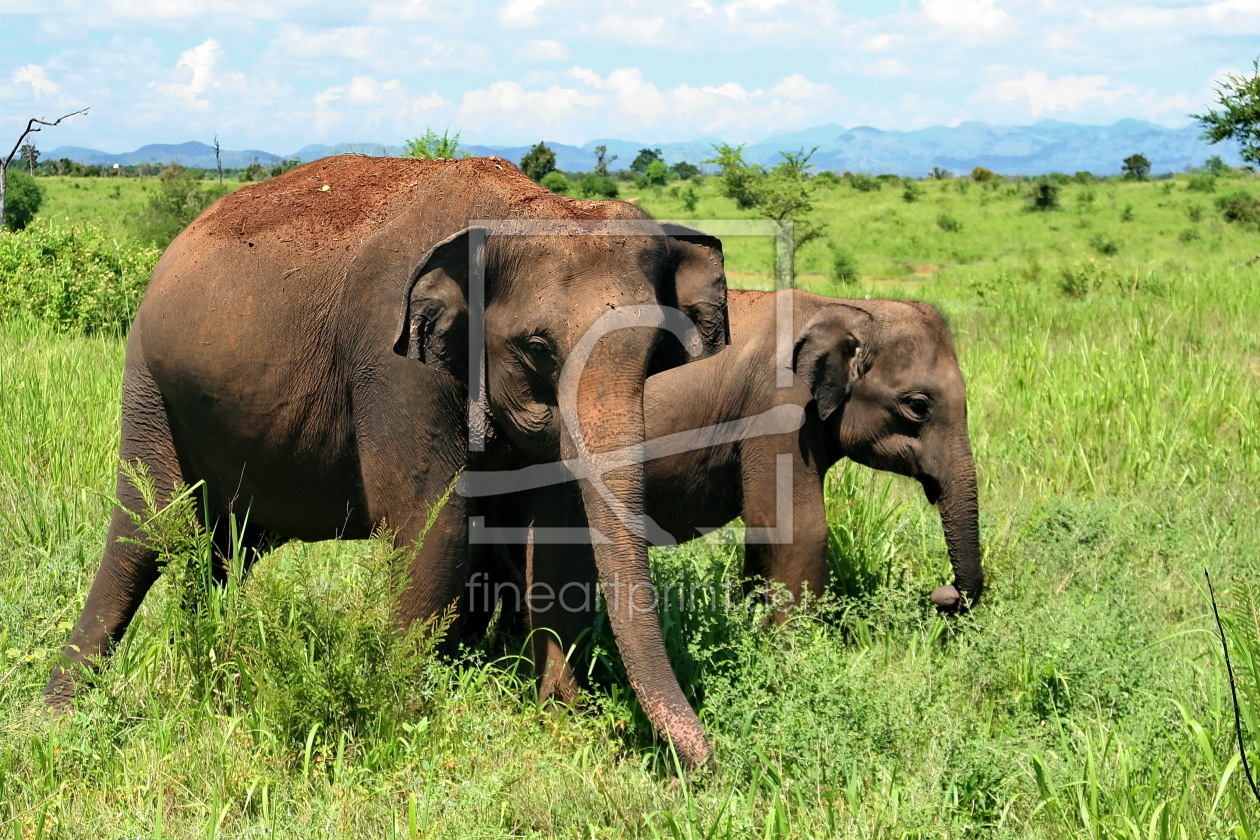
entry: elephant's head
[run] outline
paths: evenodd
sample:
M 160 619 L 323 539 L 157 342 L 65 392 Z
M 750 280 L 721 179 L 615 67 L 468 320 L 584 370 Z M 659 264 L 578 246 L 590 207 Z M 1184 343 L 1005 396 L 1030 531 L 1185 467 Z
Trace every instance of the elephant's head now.
M 657 225 L 632 206 L 610 202 L 585 205 L 605 217 L 591 222 L 555 221 L 542 231 L 538 221 L 462 231 L 434 247 L 413 273 L 396 350 L 471 383 L 473 426 L 483 419 L 490 435 L 518 454 L 511 466 L 563 460 L 573 471 L 593 477 L 582 482 L 582 500 L 593 535 L 595 560 L 606 594 L 612 586 L 635 597 L 607 600 L 610 622 L 632 684 L 658 730 L 668 733 L 686 760 L 699 763 L 712 751 L 670 668 L 653 606 L 638 596 L 651 597 L 644 512 L 645 475 L 640 451 L 644 442 L 643 387 L 650 369 L 681 336 L 693 358 L 713 353 L 727 343 L 725 274 L 719 240 L 690 229 Z M 477 310 L 484 309 L 484 358 L 482 375 L 469 367 L 469 334 L 476 338 Z M 505 486 L 495 492 L 523 489 Z
M 935 309 L 919 302 L 853 301 L 825 304 L 810 316 L 796 338 L 795 370 L 809 386 L 827 431 L 831 462 L 844 456 L 871 468 L 890 471 L 918 479 L 929 502 L 938 506 L 956 582 L 933 591 L 932 600 L 941 608 L 952 612 L 976 603 L 984 586 L 979 541 L 976 476 L 968 432 L 965 384 L 956 357 L 948 325 Z

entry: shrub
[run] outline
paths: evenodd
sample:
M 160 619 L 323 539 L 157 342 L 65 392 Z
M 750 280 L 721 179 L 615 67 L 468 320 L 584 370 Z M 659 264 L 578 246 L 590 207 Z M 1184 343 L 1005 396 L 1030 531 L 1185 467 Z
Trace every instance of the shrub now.
M 526 176 L 539 183 L 550 172 L 556 170 L 556 157 L 553 151 L 543 142 L 539 142 L 520 160 L 519 168 Z
M 687 180 L 700 175 L 702 171 L 695 165 L 686 161 L 680 161 L 669 167 L 669 171 L 682 180 Z
M 1060 272 L 1059 289 L 1066 296 L 1079 299 L 1094 291 L 1099 290 L 1117 278 L 1110 263 L 1100 264 L 1095 258 L 1086 261 L 1062 267 Z
M 1197 228 L 1187 228 L 1180 233 L 1178 238 L 1181 243 L 1188 243 L 1202 238 Z
M 214 191 L 204 189 L 197 178 L 188 170 L 176 163 L 165 168 L 159 176 L 159 189 L 150 199 L 148 213 L 140 220 L 140 238 L 158 247 L 165 247 L 190 223 L 218 197 Z
M 1028 209 L 1033 211 L 1046 212 L 1059 209 L 1059 196 L 1060 186 L 1053 181 L 1046 178 L 1039 178 L 1029 187 L 1026 199 Z
M 907 203 L 912 203 L 916 202 L 922 197 L 923 191 L 912 179 L 905 182 L 905 188 L 902 193 L 902 199 Z
M 1243 191 L 1236 191 L 1230 194 L 1217 199 L 1216 203 L 1226 221 L 1247 224 L 1260 223 L 1260 198 Z
M 1121 212 L 1120 219 L 1123 222 L 1132 222 L 1136 218 L 1131 204 L 1126 204 Z
M 557 170 L 550 172 L 541 179 L 541 186 L 555 193 L 562 194 L 566 194 L 571 185 L 569 180 L 565 174 Z
M 1119 247 L 1117 242 L 1102 234 L 1096 234 L 1090 240 L 1091 247 L 1101 255 L 1106 256 L 1112 256 L 1118 253 Z
M 851 254 L 833 241 L 828 243 L 831 251 L 831 257 L 828 267 L 828 275 L 830 280 L 838 285 L 854 285 L 858 282 L 859 276 L 856 260 Z
M 971 173 L 971 179 L 979 183 L 985 183 L 997 180 L 1001 177 L 990 169 L 983 167 L 974 167 Z
M 852 187 L 859 192 L 869 192 L 878 191 L 882 186 L 882 182 L 869 174 L 863 173 L 858 173 L 850 176 L 849 180 Z
M 680 197 L 687 212 L 694 213 L 697 209 L 699 198 L 699 194 L 693 185 L 689 185 L 681 192 Z
M 648 164 L 643 172 L 636 181 L 640 188 L 657 187 L 662 187 L 667 183 L 669 175 L 669 170 L 665 163 L 658 159 Z
M 1204 211 L 1204 207 L 1200 205 L 1195 204 L 1187 206 L 1187 215 L 1190 221 L 1197 224 L 1202 221 Z
M 31 175 L 19 169 L 10 167 L 5 171 L 6 193 L 2 227 L 12 231 L 22 230 L 34 219 L 43 201 L 43 189 Z
M 1086 185 L 1090 185 L 1098 182 L 1098 178 L 1088 171 L 1079 171 L 1075 173 L 1074 178 L 1077 182 Z
M 839 185 L 841 181 L 840 177 L 833 171 L 829 170 L 824 170 L 816 175 L 813 179 L 814 183 L 824 186 L 831 187 Z
M 130 323 L 160 253 L 157 249 L 135 244 L 120 244 L 92 225 L 58 226 L 47 220 L 38 220 L 21 233 L 0 237 L 0 319 L 23 316 L 46 321 L 59 331 L 70 332 L 124 334 Z
M 619 189 L 616 181 L 609 177 L 601 177 L 589 172 L 578 180 L 575 188 L 579 197 L 588 199 L 599 198 L 611 199 L 618 197 Z
M 949 233 L 956 233 L 962 231 L 963 225 L 961 221 L 947 214 L 943 213 L 936 218 L 937 226 L 943 231 Z

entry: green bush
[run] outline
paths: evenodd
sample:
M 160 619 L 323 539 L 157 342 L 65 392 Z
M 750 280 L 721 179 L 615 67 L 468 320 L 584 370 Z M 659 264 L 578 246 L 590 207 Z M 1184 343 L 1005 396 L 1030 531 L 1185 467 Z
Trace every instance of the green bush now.
M 979 183 L 985 183 L 1000 179 L 999 175 L 990 169 L 983 167 L 976 167 L 972 170 L 970 178 Z
M 637 179 L 637 184 L 640 188 L 657 187 L 663 187 L 667 182 L 669 178 L 669 170 L 665 163 L 658 159 L 649 163 L 644 171 Z
M 905 187 L 902 193 L 902 199 L 907 203 L 912 203 L 916 202 L 922 197 L 923 191 L 913 180 L 906 180 Z
M 165 168 L 159 176 L 159 189 L 150 199 L 148 211 L 140 223 L 140 237 L 150 244 L 163 248 L 167 245 L 204 210 L 226 191 L 216 188 L 206 189 L 192 172 L 176 163 Z M 266 177 L 265 172 L 259 177 Z
M 868 174 L 862 173 L 858 173 L 850 176 L 849 180 L 852 187 L 859 192 L 871 192 L 879 190 L 882 186 L 882 182 L 876 178 Z
M 1026 199 L 1028 210 L 1046 212 L 1056 210 L 1060 208 L 1059 199 L 1060 185 L 1047 178 L 1039 178 L 1029 187 Z
M 1119 245 L 1112 239 L 1102 234 L 1097 234 L 1090 238 L 1090 245 L 1099 254 L 1105 256 L 1113 256 L 1118 253 Z
M 689 185 L 679 194 L 687 213 L 694 213 L 697 209 L 699 198 L 699 194 L 693 185 Z
M 563 172 L 557 170 L 550 172 L 544 176 L 540 183 L 545 188 L 555 193 L 562 194 L 566 194 L 571 185 L 569 180 Z
M 1220 197 L 1216 201 L 1218 207 L 1227 221 L 1246 224 L 1260 223 L 1260 198 L 1244 191 L 1236 191 L 1228 195 Z
M 618 197 L 619 191 L 616 181 L 608 177 L 603 177 L 588 173 L 576 182 L 576 191 L 579 197 L 589 199 L 601 198 L 612 199 Z
M 43 202 L 43 190 L 32 175 L 18 169 L 10 168 L 5 171 L 6 193 L 3 220 L 3 227 L 12 231 L 22 230 L 33 220 Z
M 828 275 L 830 280 L 837 285 L 846 286 L 855 285 L 859 279 L 859 274 L 856 260 L 850 252 L 833 242 L 829 242 L 831 256 L 828 267 Z
M 120 243 L 107 237 L 103 231 L 89 224 L 59 226 L 47 220 L 38 220 L 20 233 L 0 237 L 0 320 L 23 316 L 45 321 L 64 332 L 124 334 L 129 326 L 160 252 L 148 246 Z
M 956 218 L 945 213 L 937 215 L 936 223 L 940 230 L 949 233 L 955 233 L 960 232 L 963 228 L 963 223 Z

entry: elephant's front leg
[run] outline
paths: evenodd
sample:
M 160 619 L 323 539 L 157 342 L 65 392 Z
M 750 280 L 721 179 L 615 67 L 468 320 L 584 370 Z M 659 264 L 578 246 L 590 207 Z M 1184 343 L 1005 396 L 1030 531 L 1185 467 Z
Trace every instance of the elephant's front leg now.
M 525 588 L 524 599 L 531 655 L 535 665 L 540 699 L 545 700 L 554 696 L 566 702 L 575 701 L 579 688 L 578 674 L 582 673 L 593 627 L 597 592 L 597 574 L 589 527 L 583 516 L 580 494 L 575 484 L 567 484 L 536 495 L 531 504 L 532 512 L 529 539 L 525 547 Z
M 744 454 L 743 487 L 744 496 L 746 592 L 750 593 L 760 586 L 770 585 L 769 599 L 777 623 L 786 620 L 790 608 L 800 603 L 808 591 L 815 596 L 823 594 L 826 577 L 827 530 L 821 477 L 813 461 L 801 455 L 800 446 L 746 446 Z

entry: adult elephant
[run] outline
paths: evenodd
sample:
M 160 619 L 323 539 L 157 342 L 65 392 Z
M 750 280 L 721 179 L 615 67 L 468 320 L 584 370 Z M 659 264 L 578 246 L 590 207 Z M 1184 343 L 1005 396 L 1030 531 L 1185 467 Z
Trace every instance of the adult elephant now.
M 732 346 L 723 353 L 654 375 L 646 386 L 648 514 L 673 542 L 684 542 L 742 517 L 747 527 L 745 577 L 782 584 L 790 598 L 776 604 L 778 620 L 809 591 L 821 593 L 825 584 L 827 536 L 823 478 L 841 458 L 918 479 L 929 502 L 938 506 L 955 580 L 933 591 L 930 599 L 943 611 L 959 611 L 977 603 L 983 588 L 975 468 L 968 434 L 965 386 L 947 324 L 934 308 L 915 301 L 838 300 L 797 290 L 778 292 L 731 291 L 728 298 Z M 507 616 L 527 615 L 531 630 L 564 628 L 564 636 L 533 632 L 534 656 L 551 689 L 565 696 L 577 688 L 564 656 L 591 624 L 591 613 L 565 603 L 545 562 L 539 565 L 544 535 L 533 540 L 503 568 L 503 555 L 485 559 L 473 584 L 473 609 L 483 623 L 499 599 Z M 504 521 L 554 518 L 562 507 L 536 494 L 524 494 L 494 513 Z M 573 556 L 590 550 L 576 544 L 568 549 Z M 582 568 L 575 556 L 567 567 Z
M 248 512 L 247 544 L 257 548 L 285 539 L 363 538 L 385 525 L 400 545 L 419 544 L 399 606 L 403 623 L 434 615 L 460 598 L 468 574 L 467 501 L 448 490 L 466 467 L 514 468 L 558 459 L 591 467 L 572 516 L 600 538 L 594 554 L 601 576 L 627 582 L 648 581 L 641 465 L 601 470 L 603 453 L 643 445 L 642 383 L 665 326 L 689 340 L 691 353 L 713 352 L 726 343 L 724 272 L 718 240 L 684 228 L 662 228 L 629 203 L 567 200 L 540 187 L 497 158 L 429 161 L 342 156 L 313 163 L 223 198 L 173 241 L 156 268 L 128 339 L 122 399 L 121 459 L 145 467 L 165 504 L 176 484 L 201 482 L 217 543 L 225 550 L 227 514 Z M 72 702 L 77 670 L 96 666 L 125 629 L 159 572 L 156 553 L 145 545 L 140 494 L 120 472 L 115 511 L 102 561 L 83 610 L 45 693 L 54 706 Z M 658 731 L 672 740 L 687 765 L 703 763 L 712 750 L 668 663 L 658 621 L 646 621 L 631 602 L 611 620 L 631 682 Z M 683 310 L 698 327 L 687 331 L 669 322 L 661 303 Z M 579 347 L 583 366 L 564 364 Z

